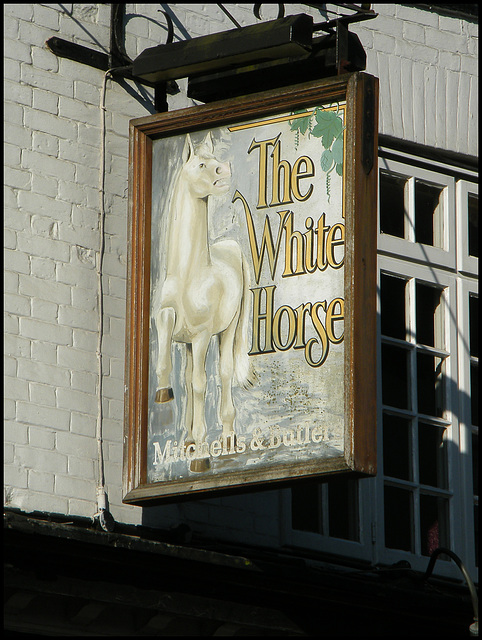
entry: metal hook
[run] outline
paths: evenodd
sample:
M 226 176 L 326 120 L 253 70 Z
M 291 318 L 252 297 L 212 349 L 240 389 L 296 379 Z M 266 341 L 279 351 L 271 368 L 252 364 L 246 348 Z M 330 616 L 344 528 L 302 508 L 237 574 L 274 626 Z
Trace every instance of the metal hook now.
M 164 44 L 169 44 L 173 42 L 174 36 L 174 25 L 172 19 L 167 12 L 164 11 L 159 9 L 160 10 L 157 11 L 162 13 L 166 19 L 168 32 L 167 34 L 166 43 Z
M 254 4 L 253 11 L 254 14 L 256 18 L 261 20 L 260 9 L 262 5 L 262 3 L 256 3 L 258 4 Z M 284 3 L 277 3 L 279 8 L 278 10 L 278 14 L 277 19 L 283 18 L 285 14 Z

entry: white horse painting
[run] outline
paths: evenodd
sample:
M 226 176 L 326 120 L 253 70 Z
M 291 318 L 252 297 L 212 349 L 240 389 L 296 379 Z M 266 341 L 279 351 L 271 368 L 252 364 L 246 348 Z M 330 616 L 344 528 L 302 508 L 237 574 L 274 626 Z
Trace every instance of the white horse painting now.
M 186 396 L 185 417 L 185 448 L 190 450 L 191 471 L 201 472 L 210 468 L 209 451 L 206 440 L 207 429 L 205 415 L 206 388 L 207 384 L 206 357 L 211 340 L 215 335 L 219 348 L 219 374 L 221 383 L 219 417 L 223 436 L 235 442 L 235 409 L 232 396 L 233 379 L 246 388 L 252 383 L 253 375 L 248 354 L 248 301 L 249 286 L 247 266 L 239 245 L 233 240 L 225 240 L 209 243 L 208 224 L 208 202 L 210 197 L 224 195 L 230 190 L 231 169 L 229 164 L 218 161 L 214 155 L 212 136 L 208 134 L 202 144 L 195 149 L 188 133 L 185 140 L 181 167 L 175 180 L 169 207 L 165 241 L 166 271 L 157 306 L 152 311 L 158 338 L 157 387 L 155 402 L 169 402 L 173 397 L 171 379 L 173 342 L 184 343 L 186 352 L 185 381 Z

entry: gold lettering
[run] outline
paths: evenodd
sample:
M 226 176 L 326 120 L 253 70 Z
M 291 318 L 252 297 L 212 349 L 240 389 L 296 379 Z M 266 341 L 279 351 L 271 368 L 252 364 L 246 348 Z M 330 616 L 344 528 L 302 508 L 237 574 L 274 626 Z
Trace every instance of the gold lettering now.
M 296 321 L 295 314 L 292 308 L 286 305 L 279 307 L 274 316 L 273 325 L 273 339 L 277 350 L 284 351 L 290 349 L 295 339 L 296 327 Z M 288 332 L 287 339 L 285 344 L 282 343 L 281 334 L 281 318 L 284 312 L 286 313 L 288 318 Z
M 325 234 L 330 227 L 325 225 L 325 213 L 322 213 L 318 221 L 317 231 L 317 265 L 320 270 L 325 270 L 328 264 L 325 258 Z
M 332 343 L 337 344 L 343 341 L 344 331 L 341 333 L 340 337 L 336 338 L 333 325 L 335 321 L 340 321 L 344 319 L 344 298 L 334 298 L 330 303 L 326 312 L 326 331 L 328 335 L 329 339 Z M 335 313 L 335 308 L 338 304 L 340 308 L 340 313 Z
M 267 287 L 262 287 L 251 289 L 254 297 L 253 304 L 253 318 L 252 347 L 248 355 L 255 355 L 261 353 L 265 353 L 274 352 L 272 335 L 274 292 L 276 285 L 272 285 Z M 261 294 L 262 290 L 266 292 L 266 313 L 261 313 L 260 308 Z M 260 348 L 261 321 L 265 321 L 265 336 L 264 349 Z
M 303 304 L 296 308 L 297 319 L 297 323 L 296 342 L 294 346 L 295 349 L 304 348 L 305 346 L 305 314 L 311 311 L 311 303 Z
M 312 338 L 305 344 L 305 358 L 308 364 L 313 367 L 318 367 L 322 365 L 326 359 L 329 351 L 329 340 L 325 329 L 317 313 L 317 311 L 320 306 L 326 311 L 326 301 L 314 303 L 311 310 L 311 317 L 315 328 L 320 339 L 321 347 L 321 353 L 318 361 L 314 361 L 312 357 L 311 351 L 314 344 L 319 344 L 317 338 Z
M 304 264 L 304 238 L 300 231 L 293 231 L 293 212 L 290 211 L 288 215 L 285 219 L 284 226 L 286 234 L 285 253 L 285 268 L 282 277 L 297 275 L 301 275 L 305 273 Z M 296 247 L 296 270 L 293 272 L 293 241 L 295 241 Z
M 239 199 L 243 202 L 248 231 L 248 235 L 255 274 L 256 284 L 258 284 L 260 277 L 262 264 L 265 252 L 267 252 L 272 279 L 274 279 L 274 274 L 278 258 L 285 218 L 290 211 L 284 211 L 278 212 L 280 219 L 280 225 L 278 231 L 278 235 L 275 248 L 273 241 L 270 222 L 267 214 L 266 217 L 261 244 L 261 248 L 258 252 L 258 245 L 253 221 L 249 206 L 244 197 L 237 189 L 233 197 L 232 203 Z
M 291 178 L 291 187 L 294 197 L 299 201 L 306 201 L 311 195 L 313 191 L 313 184 L 310 185 L 305 195 L 301 195 L 299 188 L 299 183 L 301 179 L 314 176 L 314 165 L 312 160 L 306 156 L 301 156 L 295 161 Z M 306 170 L 303 173 L 300 168 L 302 163 L 305 165 Z
M 313 252 L 314 244 L 314 232 L 313 228 L 314 222 L 312 218 L 308 217 L 305 221 L 305 226 L 307 230 L 305 233 L 306 241 L 305 266 L 306 272 L 311 273 L 315 271 L 317 267 L 316 260 L 314 260 Z
M 270 206 L 276 206 L 280 204 L 285 204 L 293 202 L 290 191 L 291 169 L 290 163 L 286 160 L 280 160 L 281 145 L 279 139 L 273 150 L 272 156 L 273 160 L 272 173 L 272 198 Z M 283 169 L 284 186 L 283 189 L 283 200 L 280 202 L 280 170 Z
M 260 152 L 259 161 L 259 177 L 258 200 L 257 209 L 268 207 L 267 202 L 267 147 L 270 145 L 275 145 L 280 137 L 281 133 L 277 137 L 271 139 L 258 142 L 254 139 L 252 141 L 248 150 L 248 153 L 255 149 L 259 148 Z
M 343 265 L 344 261 L 344 254 L 340 262 L 335 262 L 334 251 L 334 247 L 340 245 L 344 245 L 345 232 L 345 228 L 343 224 L 337 223 L 331 227 L 328 233 L 326 244 L 326 251 L 327 259 L 329 264 L 332 268 L 337 269 Z M 340 231 L 340 238 L 335 238 L 336 231 Z

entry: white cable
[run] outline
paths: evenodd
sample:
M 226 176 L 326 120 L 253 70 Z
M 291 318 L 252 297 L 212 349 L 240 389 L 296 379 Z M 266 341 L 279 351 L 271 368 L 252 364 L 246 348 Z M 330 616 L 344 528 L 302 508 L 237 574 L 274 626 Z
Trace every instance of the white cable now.
M 100 120 L 101 132 L 99 178 L 99 229 L 100 243 L 97 264 L 98 292 L 98 304 L 99 312 L 97 352 L 98 366 L 98 410 L 96 430 L 98 457 L 97 512 L 94 517 L 99 516 L 103 528 L 107 528 L 104 524 L 104 514 L 107 510 L 107 497 L 105 489 L 105 483 L 102 427 L 103 423 L 103 376 L 102 345 L 104 326 L 103 283 L 102 279 L 103 271 L 103 261 L 105 250 L 105 206 L 104 202 L 105 182 L 105 103 L 106 85 L 108 77 L 114 69 L 109 69 L 104 73 L 100 97 Z

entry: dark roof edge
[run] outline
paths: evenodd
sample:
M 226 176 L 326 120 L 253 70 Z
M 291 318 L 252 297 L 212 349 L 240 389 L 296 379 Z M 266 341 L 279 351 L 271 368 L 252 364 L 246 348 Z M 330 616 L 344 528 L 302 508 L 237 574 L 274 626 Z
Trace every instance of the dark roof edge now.
M 379 147 L 384 147 L 392 150 L 417 156 L 424 159 L 448 164 L 466 171 L 478 172 L 478 157 L 430 146 L 401 139 L 391 136 L 379 133 L 378 140 Z

